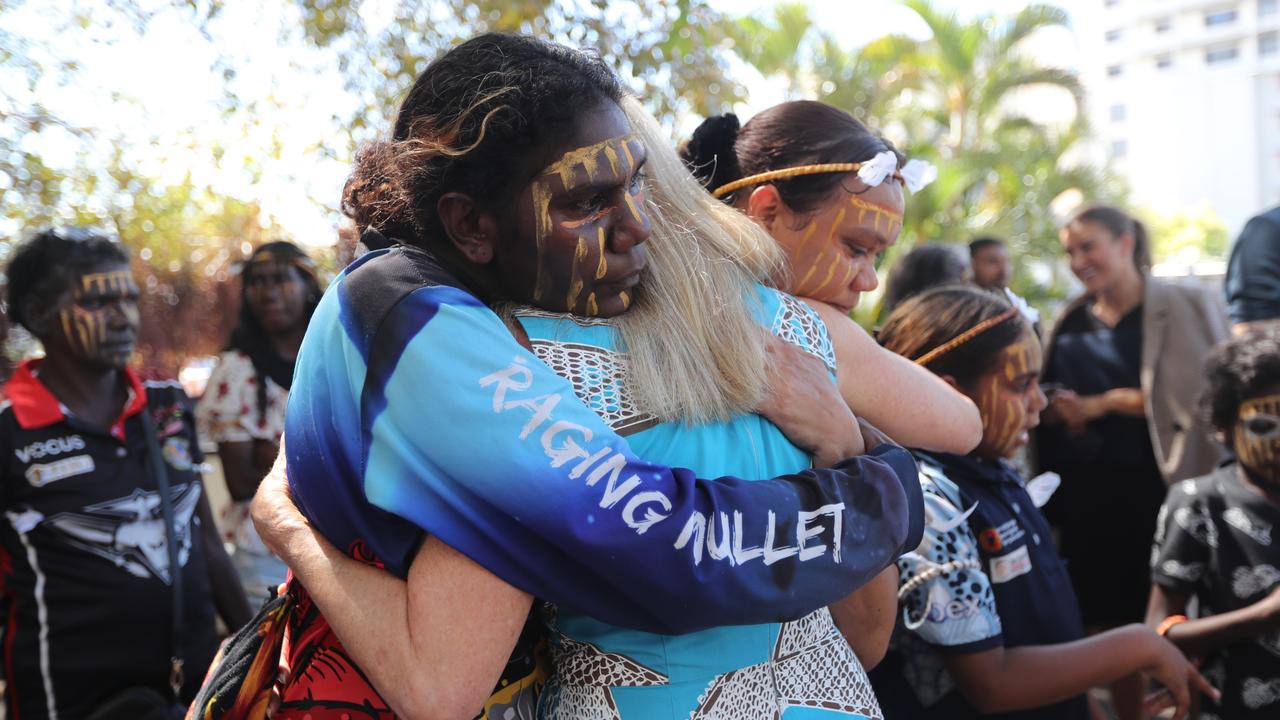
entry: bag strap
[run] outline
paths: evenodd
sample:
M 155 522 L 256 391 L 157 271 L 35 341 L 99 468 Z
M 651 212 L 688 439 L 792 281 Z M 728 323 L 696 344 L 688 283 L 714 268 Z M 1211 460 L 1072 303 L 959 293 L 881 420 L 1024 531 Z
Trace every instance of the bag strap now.
M 159 490 L 165 531 L 173 605 L 172 622 L 170 688 L 176 701 L 179 697 L 184 680 L 183 664 L 184 614 L 182 571 L 179 557 L 178 540 L 178 529 L 175 524 L 172 494 L 150 407 L 144 407 L 141 414 L 144 435 L 146 439 L 149 470 Z

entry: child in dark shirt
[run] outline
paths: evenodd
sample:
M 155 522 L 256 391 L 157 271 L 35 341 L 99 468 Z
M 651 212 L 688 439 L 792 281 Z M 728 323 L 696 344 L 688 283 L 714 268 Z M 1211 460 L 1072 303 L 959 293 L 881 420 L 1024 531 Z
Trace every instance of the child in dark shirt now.
M 1220 702 L 1205 701 L 1200 718 L 1280 718 L 1280 537 L 1272 537 L 1280 527 L 1280 326 L 1267 326 L 1233 339 L 1218 348 L 1208 362 L 1209 387 L 1204 400 L 1212 422 L 1237 460 L 1201 478 L 1187 480 L 1171 487 L 1160 513 L 1152 558 L 1152 588 L 1146 620 L 1188 655 L 1205 658 L 1205 673 L 1222 692 Z M 1198 602 L 1197 619 L 1188 619 L 1189 601 L 1194 597 Z
M 1086 638 L 1072 586 L 1038 507 L 1048 498 L 1036 487 L 1034 494 L 1006 459 L 1016 454 L 1047 403 L 1037 384 L 1042 362 L 1041 345 L 1025 320 L 1004 299 L 972 287 L 938 287 L 908 301 L 891 315 L 878 336 L 886 347 L 928 368 L 969 396 L 980 410 L 984 432 L 980 445 L 967 456 L 913 450 L 921 466 L 927 521 L 923 544 L 899 560 L 901 613 L 886 660 L 871 675 L 887 720 L 984 717 L 1089 720 L 1085 691 L 1135 673 L 1150 674 L 1169 689 L 1181 715 L 1187 711 L 1192 687 L 1212 693 L 1204 679 L 1174 647 L 1142 624 L 1132 624 Z

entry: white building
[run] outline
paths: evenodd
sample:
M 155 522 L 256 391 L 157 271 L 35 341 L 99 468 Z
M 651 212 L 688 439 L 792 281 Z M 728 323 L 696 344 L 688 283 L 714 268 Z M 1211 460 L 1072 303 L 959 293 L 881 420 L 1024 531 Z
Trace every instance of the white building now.
M 1082 52 L 1081 65 L 1093 128 L 1114 170 L 1129 180 L 1134 204 L 1168 214 L 1208 203 L 1234 235 L 1251 215 L 1280 203 L 1280 0 L 1087 0 L 1096 6 L 1078 15 L 1076 30 Z

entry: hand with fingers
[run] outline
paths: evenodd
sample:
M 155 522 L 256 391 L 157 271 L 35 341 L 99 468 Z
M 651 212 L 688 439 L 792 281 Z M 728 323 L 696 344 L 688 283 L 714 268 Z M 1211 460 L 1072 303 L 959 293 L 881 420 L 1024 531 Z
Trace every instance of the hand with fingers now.
M 857 419 L 844 401 L 825 364 L 817 357 L 770 334 L 766 343 L 771 379 L 769 394 L 756 410 L 780 428 L 791 442 L 813 454 L 815 467 L 828 467 L 844 459 L 864 452 L 864 436 Z

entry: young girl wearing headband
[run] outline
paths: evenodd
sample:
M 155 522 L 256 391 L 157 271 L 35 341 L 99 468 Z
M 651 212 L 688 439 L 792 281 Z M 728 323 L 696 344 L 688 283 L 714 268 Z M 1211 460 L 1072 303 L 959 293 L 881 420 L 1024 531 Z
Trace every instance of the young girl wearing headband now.
M 1086 638 L 1070 581 L 1038 507 L 1047 499 L 1037 486 L 1030 487 L 1006 461 L 1025 443 L 1047 402 L 1037 383 L 1042 361 L 1041 346 L 1025 320 L 1003 299 L 971 287 L 938 288 L 908 300 L 889 317 L 879 336 L 885 347 L 934 372 L 976 402 L 982 417 L 983 437 L 977 448 L 966 456 L 916 450 L 927 513 L 926 537 L 917 550 L 899 559 L 901 612 L 887 659 L 872 677 L 887 718 L 968 718 L 984 716 L 1089 719 L 1086 690 L 1135 673 L 1147 673 L 1167 688 L 1180 718 L 1186 713 L 1192 689 L 1216 693 L 1176 648 L 1145 626 L 1136 623 Z

